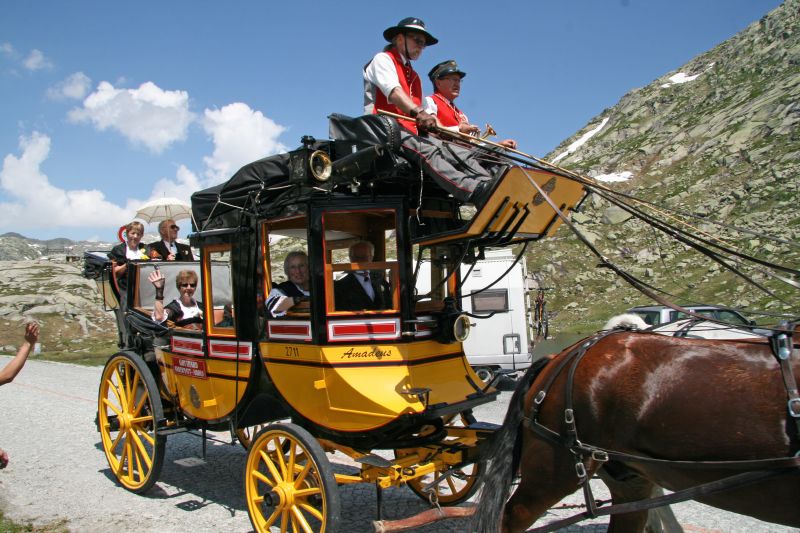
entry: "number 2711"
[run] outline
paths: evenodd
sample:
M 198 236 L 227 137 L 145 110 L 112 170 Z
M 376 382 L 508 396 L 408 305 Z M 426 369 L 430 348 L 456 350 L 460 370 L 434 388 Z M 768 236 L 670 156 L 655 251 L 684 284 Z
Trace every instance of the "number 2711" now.
M 288 357 L 299 357 L 299 351 L 298 347 L 289 346 L 285 346 L 285 355 Z

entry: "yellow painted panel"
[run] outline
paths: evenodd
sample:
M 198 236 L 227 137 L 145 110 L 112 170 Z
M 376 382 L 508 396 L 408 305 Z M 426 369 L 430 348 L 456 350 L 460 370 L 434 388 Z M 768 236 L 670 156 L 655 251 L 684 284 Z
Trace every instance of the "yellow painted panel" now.
M 212 376 L 215 374 L 232 377 L 236 376 L 236 362 L 216 360 L 174 354 L 165 350 L 158 350 L 157 359 L 164 364 L 161 367 L 162 379 L 171 393 L 177 395 L 181 409 L 191 416 L 205 420 L 217 420 L 230 414 L 244 394 L 250 369 L 250 363 L 239 363 L 238 375 L 243 379 L 240 381 Z M 190 361 L 197 364 L 193 375 L 183 372 L 176 372 L 175 365 L 181 367 L 179 360 Z
M 586 191 L 581 184 L 573 180 L 545 171 L 513 167 L 502 176 L 496 189 L 474 217 L 466 230 L 460 233 L 439 237 L 435 236 L 421 244 L 429 244 L 445 242 L 478 236 L 487 231 L 493 232 L 502 230 L 516 208 L 521 209 L 527 208 L 530 212 L 516 232 L 519 237 L 546 235 L 550 236 L 561 225 L 562 221 L 546 200 L 541 195 L 531 180 L 535 181 L 547 194 L 550 198 L 565 214 L 579 203 Z M 495 214 L 507 198 L 507 205 L 500 210 L 498 218 L 494 219 Z M 520 218 L 516 218 L 508 229 L 513 229 Z
M 363 431 L 382 426 L 405 414 L 422 412 L 425 406 L 415 394 L 403 394 L 415 388 L 430 388 L 429 404 L 454 403 L 462 401 L 475 391 L 466 378 L 469 374 L 475 383 L 480 383 L 469 368 L 459 344 L 444 345 L 430 340 L 417 343 L 328 346 L 289 345 L 272 343 L 261 344 L 262 353 L 267 355 L 267 371 L 285 400 L 304 416 L 318 424 L 340 431 Z

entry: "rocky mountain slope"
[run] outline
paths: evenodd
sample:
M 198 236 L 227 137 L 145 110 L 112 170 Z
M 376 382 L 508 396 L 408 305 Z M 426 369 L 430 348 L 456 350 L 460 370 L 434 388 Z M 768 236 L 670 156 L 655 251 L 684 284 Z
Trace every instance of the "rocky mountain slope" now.
M 66 263 L 63 255 L 51 261 L 46 259 L 18 261 L 3 261 L 0 265 L 0 354 L 14 354 L 23 337 L 23 324 L 30 319 L 41 323 L 40 346 L 41 354 L 34 356 L 64 361 L 94 364 L 102 364 L 116 349 L 117 338 L 116 323 L 111 312 L 104 311 L 102 299 L 98 295 L 94 282 L 86 279 L 82 275 L 83 263 Z
M 692 232 L 706 231 L 748 254 L 795 268 L 800 267 L 800 218 L 797 207 L 800 203 L 800 0 L 789 0 L 727 41 L 644 87 L 633 90 L 544 158 L 570 170 L 597 178 L 602 185 L 694 216 Z M 648 282 L 679 297 L 679 301 L 724 304 L 750 309 L 800 314 L 798 290 L 782 284 L 770 287 L 787 303 L 761 293 L 720 267 L 592 195 L 572 220 L 606 256 Z M 557 329 L 588 331 L 601 326 L 604 319 L 633 305 L 652 303 L 606 269 L 596 268 L 598 262 L 566 227 L 561 227 L 556 238 L 538 244 L 528 257 L 529 269 L 537 274 L 543 284 L 557 288 L 550 307 L 558 312 L 555 321 Z M 723 230 L 707 222 L 711 220 L 749 229 L 752 233 Z M 766 283 L 764 275 L 754 271 L 755 279 Z M 786 245 L 777 239 L 794 241 Z

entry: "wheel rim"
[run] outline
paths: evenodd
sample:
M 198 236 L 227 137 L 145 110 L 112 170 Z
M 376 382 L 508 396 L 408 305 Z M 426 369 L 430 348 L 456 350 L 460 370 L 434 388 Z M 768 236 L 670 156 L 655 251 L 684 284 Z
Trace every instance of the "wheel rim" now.
M 131 491 L 143 491 L 150 487 L 159 473 L 163 452 L 163 438 L 156 434 L 156 412 L 146 378 L 132 360 L 124 356 L 118 356 L 109 362 L 103 372 L 99 397 L 98 418 L 103 447 L 113 474 L 122 485 Z
M 257 435 L 250 448 L 246 465 L 246 494 L 250 519 L 256 531 L 269 531 L 271 527 L 278 527 L 281 533 L 292 531 L 323 532 L 331 522 L 332 514 L 338 516 L 338 499 L 331 493 L 336 487 L 329 465 L 320 465 L 319 453 L 326 462 L 322 450 L 311 449 L 309 440 L 284 429 L 269 429 L 264 430 Z
M 407 484 L 411 490 L 421 498 L 433 502 L 437 502 L 441 505 L 456 505 L 470 498 L 477 487 L 480 474 L 480 463 L 472 463 L 450 471 L 448 476 L 440 479 L 438 483 L 432 487 L 427 486 L 440 477 L 447 468 L 438 469 L 433 473 L 411 480 Z M 397 450 L 398 456 L 403 456 L 402 450 Z

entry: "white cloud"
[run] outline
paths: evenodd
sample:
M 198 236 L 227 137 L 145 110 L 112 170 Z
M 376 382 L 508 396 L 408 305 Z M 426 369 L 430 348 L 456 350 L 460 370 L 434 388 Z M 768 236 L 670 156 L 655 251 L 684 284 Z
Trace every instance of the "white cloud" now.
M 91 84 L 91 79 L 82 72 L 76 72 L 47 90 L 47 96 L 52 99 L 56 100 L 71 99 L 81 100 L 88 94 Z
M 4 42 L 5 43 L 0 43 L 0 52 L 4 55 L 12 58 L 16 56 L 16 53 L 13 47 L 10 43 Z
M 23 66 L 28 70 L 33 71 L 49 68 L 53 66 L 50 60 L 44 56 L 44 55 L 39 49 L 33 49 L 29 54 L 22 62 Z
M 159 179 L 154 186 L 149 200 L 165 197 L 174 197 L 189 202 L 191 194 L 198 190 L 205 188 L 205 186 L 197 176 L 183 164 L 177 169 L 175 180 L 164 178 Z
M 207 168 L 205 173 L 211 185 L 227 179 L 244 164 L 286 150 L 286 146 L 279 142 L 278 138 L 286 128 L 278 124 L 258 111 L 253 110 L 245 103 L 234 103 L 217 110 L 205 109 L 203 125 L 206 132 L 211 135 L 215 146 L 213 154 L 203 158 Z
M 163 90 L 151 82 L 146 82 L 136 89 L 118 89 L 109 83 L 104 81 L 98 85 L 97 89 L 84 100 L 82 108 L 73 109 L 69 114 L 70 120 L 77 122 L 90 122 L 98 129 L 102 131 L 110 128 L 116 130 L 136 145 L 142 145 L 155 153 L 160 153 L 175 142 L 185 140 L 188 128 L 194 118 L 189 109 L 188 92 Z
M 10 200 L 0 204 L 0 227 L 51 228 L 55 226 L 75 227 L 88 226 L 95 227 L 102 224 L 117 225 L 129 220 L 132 206 L 139 202 L 129 201 L 127 206 L 121 207 L 107 200 L 103 192 L 93 189 L 65 190 L 54 186 L 40 168 L 49 155 L 51 141 L 49 137 L 38 132 L 34 132 L 29 136 L 20 138 L 20 157 L 10 154 L 5 157 L 0 172 L 0 186 Z

